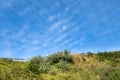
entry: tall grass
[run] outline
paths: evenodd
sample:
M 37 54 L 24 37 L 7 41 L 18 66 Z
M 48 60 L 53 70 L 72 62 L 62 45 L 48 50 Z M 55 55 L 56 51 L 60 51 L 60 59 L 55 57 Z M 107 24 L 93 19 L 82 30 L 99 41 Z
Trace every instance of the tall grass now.
M 117 64 L 119 64 L 117 61 L 115 66 L 114 67 L 112 63 L 113 58 L 116 62 L 116 58 L 108 55 L 111 55 L 111 54 L 105 55 L 107 54 L 98 54 L 100 55 L 89 53 L 89 55 L 77 54 L 74 55 L 68 54 L 67 50 L 62 52 L 56 53 L 44 58 L 40 56 L 37 56 L 33 58 L 28 62 L 15 62 L 10 60 L 6 60 L 0 59 L 0 80 L 120 80 L 120 65 Z M 113 55 L 119 59 L 119 57 L 112 53 L 112 54 Z M 100 59 L 104 58 L 106 60 L 100 60 Z M 111 58 L 109 57 L 112 57 L 112 60 L 108 60 Z M 57 60 L 57 62 L 53 62 L 56 60 Z M 73 62 L 69 62 L 69 60 L 71 61 Z M 119 54 L 118 52 L 117 55 Z M 52 65 L 51 63 L 52 61 Z M 109 64 L 110 63 L 112 64 Z

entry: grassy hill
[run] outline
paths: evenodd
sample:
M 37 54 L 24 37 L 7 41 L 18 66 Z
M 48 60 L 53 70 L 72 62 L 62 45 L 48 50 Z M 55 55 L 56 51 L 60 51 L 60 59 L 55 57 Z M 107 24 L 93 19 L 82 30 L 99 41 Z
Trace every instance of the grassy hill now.
M 72 54 L 72 55 L 67 51 L 63 51 L 61 52 L 53 53 L 53 54 L 46 57 L 37 56 L 31 59 L 30 61 L 26 62 L 19 62 L 13 61 L 10 59 L 0 59 L 0 80 L 120 80 L 120 53 L 119 51 L 113 52 L 102 52 L 95 54 L 90 52 L 87 54 Z

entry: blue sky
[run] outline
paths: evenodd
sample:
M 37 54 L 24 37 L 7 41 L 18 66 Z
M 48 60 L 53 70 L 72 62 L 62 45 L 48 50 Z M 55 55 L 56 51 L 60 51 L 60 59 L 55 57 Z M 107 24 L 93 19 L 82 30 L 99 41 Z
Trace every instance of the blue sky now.
M 13 57 L 26 58 L 30 58 L 36 55 L 40 55 L 45 56 L 53 52 L 59 51 L 61 50 L 68 49 L 72 52 L 86 52 L 90 51 L 94 52 L 105 51 L 109 51 L 120 50 L 120 0 L 0 0 L 0 56 L 5 57 Z

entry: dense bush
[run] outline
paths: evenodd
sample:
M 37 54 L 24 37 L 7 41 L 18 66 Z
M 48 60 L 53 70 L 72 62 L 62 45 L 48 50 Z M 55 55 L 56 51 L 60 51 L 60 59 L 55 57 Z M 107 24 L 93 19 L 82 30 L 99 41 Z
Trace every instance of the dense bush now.
M 120 65 L 120 51 L 115 51 L 113 52 L 99 52 L 97 55 L 97 59 L 100 61 L 105 61 L 109 62 L 112 66 L 115 66 Z
M 114 63 L 118 62 L 119 64 L 120 60 L 120 51 L 116 51 L 114 52 L 100 52 L 97 54 L 98 60 L 103 61 L 108 60 L 112 62 L 116 62 Z
M 32 72 L 28 70 L 27 66 L 27 62 L 19 62 L 6 60 L 4 59 L 5 60 L 0 60 L 0 80 L 43 80 L 41 75 L 38 75 L 31 73 Z
M 107 51 L 107 56 L 104 52 L 104 54 L 101 53 L 94 55 L 95 57 L 88 58 L 88 59 L 92 59 L 92 58 L 94 59 L 88 62 L 81 62 L 78 64 L 69 64 L 73 61 L 69 62 L 71 60 L 73 55 L 71 55 L 70 56 L 69 51 L 63 51 L 61 52 L 56 53 L 44 58 L 40 56 L 37 56 L 33 58 L 28 62 L 22 62 L 10 61 L 5 59 L 3 60 L 0 59 L 0 80 L 120 80 L 120 67 L 119 65 L 115 66 L 113 66 L 105 62 L 100 62 L 96 60 L 96 56 L 100 57 L 98 58 L 100 59 L 109 60 L 111 62 L 113 60 L 117 64 L 118 64 L 120 59 L 119 56 L 119 52 L 116 53 L 118 54 L 113 54 L 113 52 L 109 54 Z M 81 55 L 84 57 L 87 59 L 86 55 Z M 54 59 L 58 61 L 55 64 Z M 48 57 L 51 57 L 49 60 Z M 90 56 L 92 56 L 91 54 L 90 52 Z M 52 62 L 52 64 L 49 63 Z M 78 56 L 80 55 L 75 55 Z M 110 59 L 112 58 L 112 60 Z
M 73 63 L 73 59 L 71 54 L 70 56 L 70 52 L 67 50 L 65 50 L 61 52 L 58 52 L 49 56 L 46 58 L 44 58 L 40 56 L 33 57 L 29 62 L 28 67 L 29 70 L 35 74 L 37 74 L 48 73 L 49 71 L 53 74 L 55 74 L 55 71 L 53 70 L 54 69 L 50 70 L 52 66 L 53 65 L 57 63 L 59 64 L 59 68 L 63 71 L 67 70 L 68 68 L 68 63 Z
M 0 60 L 9 61 L 10 62 L 14 60 L 11 58 L 0 58 Z
M 39 73 L 46 73 L 50 70 L 51 66 L 48 62 L 42 62 L 44 63 L 40 63 L 39 66 L 38 71 L 39 69 Z
M 89 57 L 94 56 L 92 55 L 96 55 L 92 52 L 88 52 L 87 55 Z
M 47 62 L 50 62 L 50 64 L 54 64 L 58 63 L 62 60 L 68 62 L 69 63 L 73 63 L 73 59 L 72 56 L 71 56 L 69 51 L 65 50 L 64 51 L 55 53 L 51 55 L 50 54 L 47 58 Z
M 105 72 L 100 75 L 100 80 L 120 80 L 120 68 L 109 68 L 105 70 Z
M 29 62 L 28 67 L 29 70 L 36 74 L 39 74 L 39 66 L 42 62 L 43 64 L 43 58 L 40 56 L 35 56 L 37 57 L 33 57 Z
M 49 71 L 52 76 L 55 76 L 57 74 L 57 70 L 55 66 L 51 66 L 50 69 L 50 71 Z
M 69 63 L 65 61 L 61 60 L 57 65 L 57 68 L 61 70 L 63 72 L 68 71 L 70 67 Z

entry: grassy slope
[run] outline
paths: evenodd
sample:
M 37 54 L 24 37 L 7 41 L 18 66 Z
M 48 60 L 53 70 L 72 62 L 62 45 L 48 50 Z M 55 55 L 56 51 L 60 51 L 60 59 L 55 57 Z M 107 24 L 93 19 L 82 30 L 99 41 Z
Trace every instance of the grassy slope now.
M 49 74 L 45 75 L 47 74 L 44 75 L 45 79 L 46 80 L 50 80 L 48 79 L 53 80 L 108 80 L 109 78 L 105 75 L 104 74 L 105 72 L 109 72 L 108 70 L 113 68 L 115 69 L 117 68 L 113 67 L 110 65 L 109 64 L 97 61 L 95 57 L 97 56 L 89 57 L 89 58 L 82 55 L 73 55 L 74 57 L 74 61 L 76 64 L 70 66 L 70 70 L 65 72 L 64 73 L 58 70 L 57 73 L 57 75 L 56 76 L 52 76 Z M 114 74 L 113 72 L 112 76 Z M 120 72 L 120 67 L 119 70 Z M 117 80 L 116 78 L 115 80 Z
M 112 80 L 116 80 L 119 78 L 115 79 L 115 78 L 113 79 L 114 75 L 116 75 L 116 72 L 118 77 L 120 72 L 120 67 L 118 66 L 116 67 L 112 66 L 109 64 L 105 62 L 101 62 L 97 61 L 96 56 L 86 57 L 82 55 L 73 55 L 75 64 L 73 65 L 74 64 L 69 65 L 69 70 L 64 72 L 59 69 L 56 68 L 57 65 L 54 65 L 54 69 L 55 68 L 53 72 L 52 71 L 50 72 L 38 75 L 36 75 L 32 73 L 28 70 L 27 69 L 27 63 L 19 62 L 14 62 L 2 60 L 0 60 L 0 80 L 42 80 L 43 77 L 43 80 L 110 80 L 110 79 Z M 109 77 L 113 76 L 112 78 Z
M 4 60 L 0 60 L 0 80 L 33 80 L 35 78 L 40 78 L 40 76 L 37 76 L 32 73 L 28 70 L 27 69 L 27 63 L 20 62 L 16 62 Z

